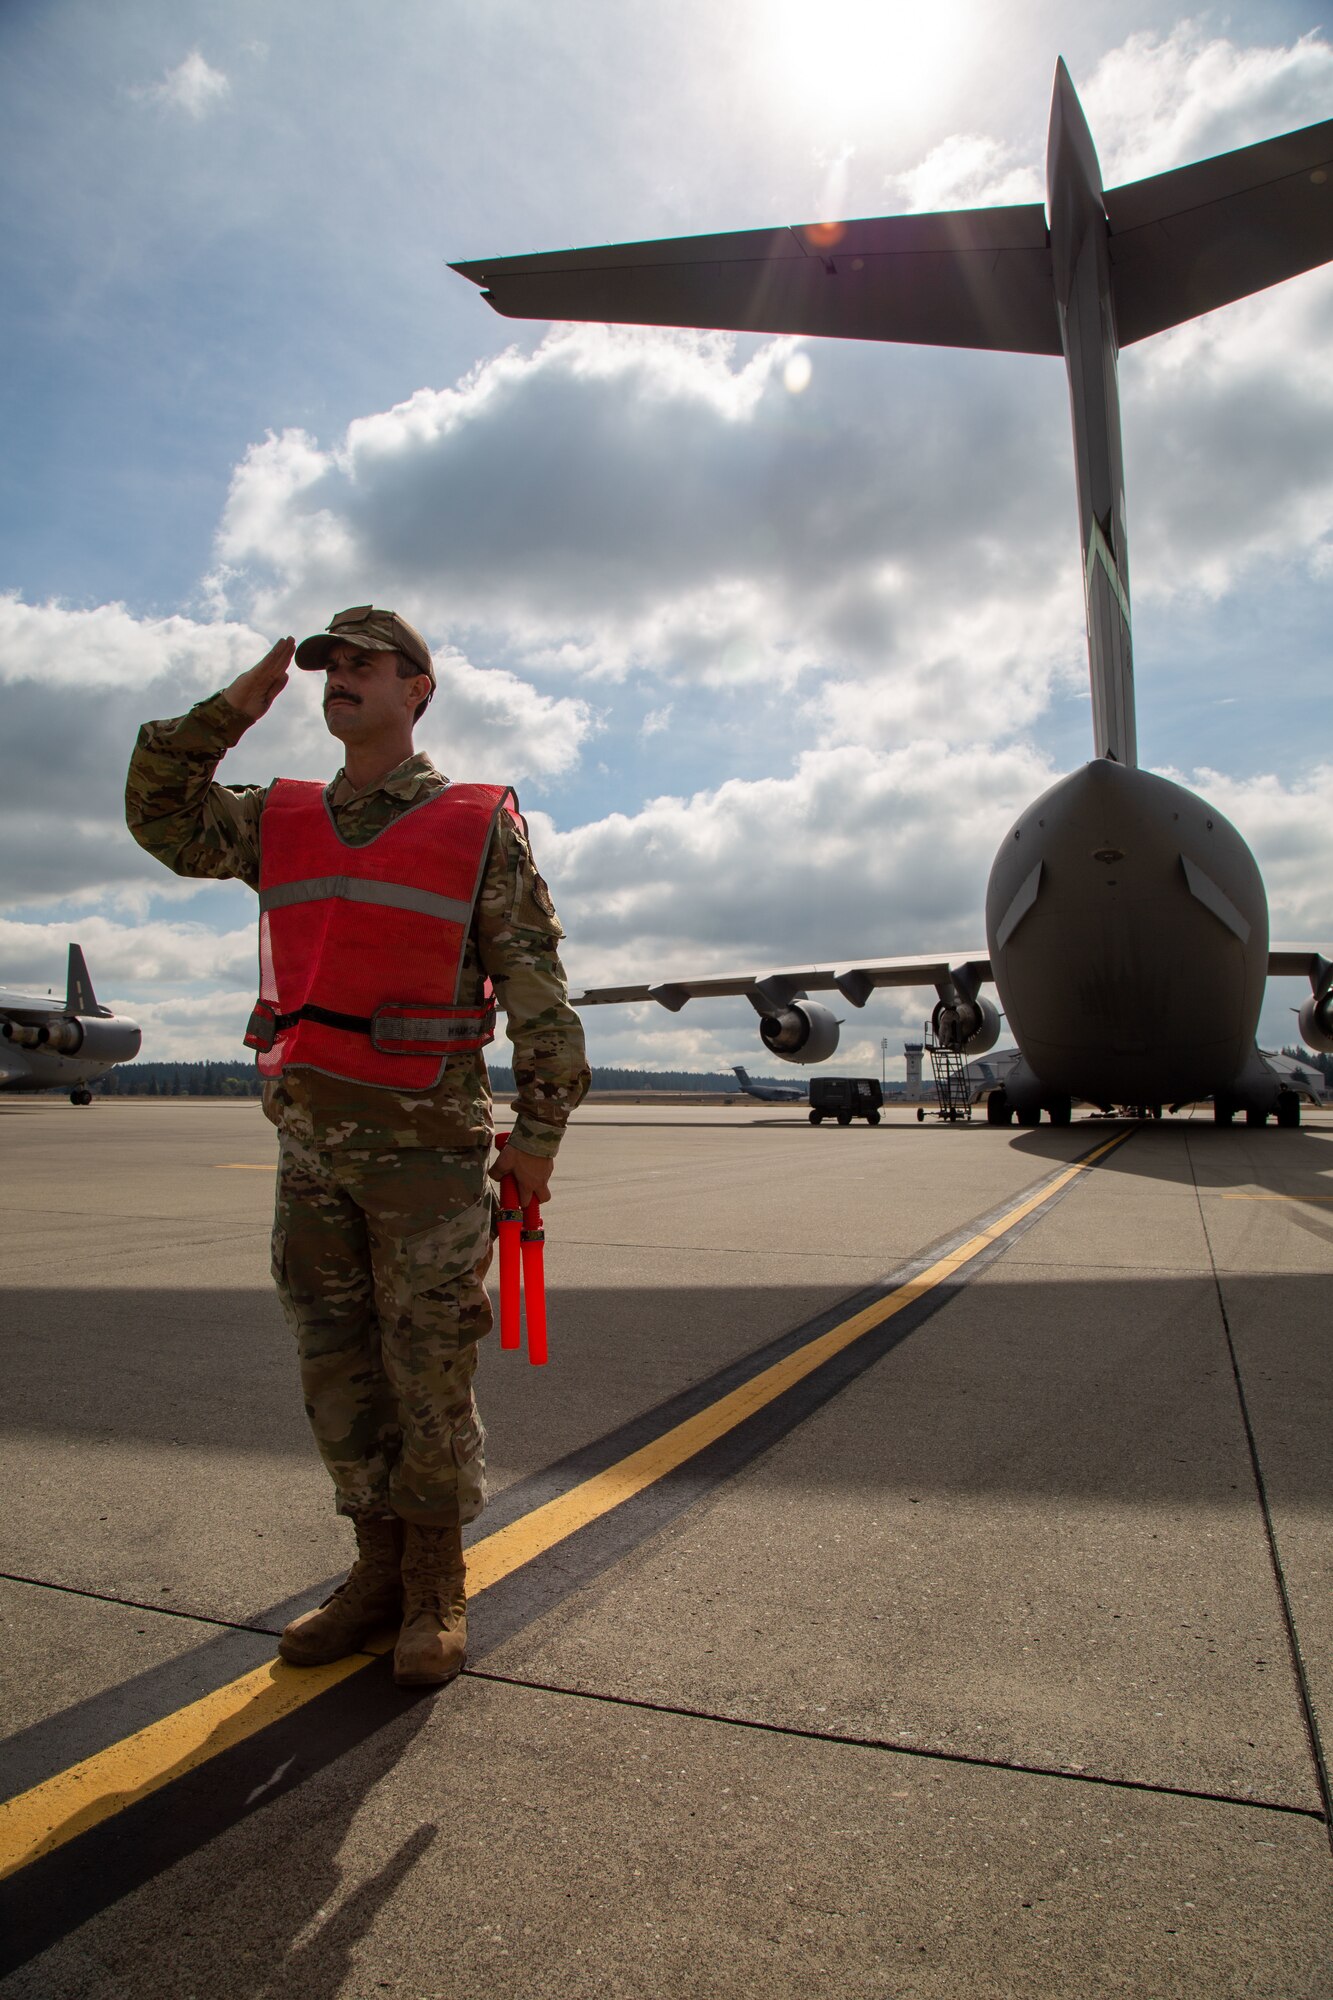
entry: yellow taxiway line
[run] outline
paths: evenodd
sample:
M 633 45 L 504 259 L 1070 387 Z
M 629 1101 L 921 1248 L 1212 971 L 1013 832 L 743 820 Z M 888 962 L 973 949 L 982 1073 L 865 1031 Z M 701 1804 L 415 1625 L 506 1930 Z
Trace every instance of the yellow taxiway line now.
M 940 1287 L 1131 1135 L 1125 1130 L 1042 1185 L 991 1224 L 871 1305 L 820 1335 L 617 1463 L 470 1546 L 467 1552 L 468 1594 L 484 1591 L 674 1471 L 868 1333 Z M 0 1880 L 28 1865 L 292 1712 L 370 1664 L 375 1654 L 367 1650 L 318 1668 L 295 1668 L 276 1658 L 0 1805 Z

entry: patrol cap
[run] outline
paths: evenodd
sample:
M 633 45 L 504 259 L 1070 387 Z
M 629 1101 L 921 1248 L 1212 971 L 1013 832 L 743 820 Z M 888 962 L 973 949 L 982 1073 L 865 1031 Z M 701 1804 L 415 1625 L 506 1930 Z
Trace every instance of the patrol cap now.
M 341 611 L 332 618 L 325 632 L 305 638 L 296 648 L 295 665 L 304 670 L 323 670 L 334 644 L 347 644 L 369 651 L 397 651 L 429 678 L 433 689 L 437 682 L 429 648 L 419 633 L 394 611 L 362 605 Z

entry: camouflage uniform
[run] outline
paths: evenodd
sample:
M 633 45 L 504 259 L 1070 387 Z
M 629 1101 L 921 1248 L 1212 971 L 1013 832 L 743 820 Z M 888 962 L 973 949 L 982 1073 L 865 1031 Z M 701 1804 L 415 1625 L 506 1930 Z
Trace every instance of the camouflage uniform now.
M 476 1518 L 485 1498 L 483 1434 L 472 1391 L 478 1341 L 492 1325 L 484 1280 L 491 1252 L 493 1206 L 486 1171 L 493 1125 L 485 1059 L 479 1054 L 451 1058 L 437 1087 L 410 1095 L 295 1068 L 264 1085 L 264 1111 L 281 1133 L 272 1269 L 297 1342 L 307 1412 L 343 1513 L 370 1519 L 390 1512 L 423 1524 Z M 590 1083 L 579 1019 L 570 1007 L 557 944 L 563 933 L 520 826 L 502 813 L 493 834 L 463 966 L 459 1005 L 478 1007 L 487 975 L 506 1017 L 516 1083 L 514 1144 L 531 1155 L 553 1158 L 567 1121 Z M 216 765 L 250 723 L 219 693 L 176 720 L 143 725 L 130 762 L 127 823 L 139 844 L 181 876 L 258 882 L 264 786 L 225 787 L 212 782 Z M 440 793 L 447 782 L 422 752 L 358 794 L 340 772 L 327 793 L 336 830 L 353 846 L 367 842 L 412 806 Z

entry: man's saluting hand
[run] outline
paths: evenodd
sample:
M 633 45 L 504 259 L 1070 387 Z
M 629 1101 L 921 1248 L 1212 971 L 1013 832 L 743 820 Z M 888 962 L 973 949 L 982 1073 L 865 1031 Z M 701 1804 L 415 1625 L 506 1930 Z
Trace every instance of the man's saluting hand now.
M 294 637 L 288 636 L 277 642 L 263 660 L 240 676 L 225 689 L 225 697 L 232 706 L 253 721 L 262 718 L 278 693 L 286 686 L 296 644 Z

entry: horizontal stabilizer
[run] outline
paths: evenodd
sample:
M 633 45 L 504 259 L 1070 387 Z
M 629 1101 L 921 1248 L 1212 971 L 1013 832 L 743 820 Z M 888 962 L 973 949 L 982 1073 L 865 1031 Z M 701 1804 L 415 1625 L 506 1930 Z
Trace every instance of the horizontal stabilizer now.
M 1039 203 L 1018 206 L 842 221 L 460 262 L 451 267 L 483 288 L 488 303 L 505 316 L 709 328 L 766 333 L 810 335 L 1052 354 L 1061 353 L 1044 212 Z
M 509 317 L 709 328 L 1051 354 L 1062 353 L 1046 215 L 1040 203 L 829 222 L 465 261 L 451 267 L 481 287 L 494 310 Z M 1116 328 L 1121 347 L 1280 282 L 1333 259 L 1333 121 L 1326 122 L 1105 192 Z
M 1109 191 L 1104 196 L 1111 232 L 1110 249 L 1118 340 L 1122 347 L 1300 274 L 1333 258 L 1333 124 L 1333 120 Z

